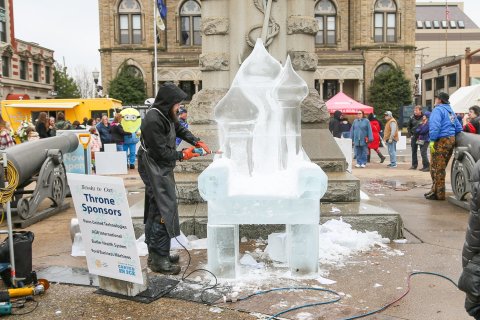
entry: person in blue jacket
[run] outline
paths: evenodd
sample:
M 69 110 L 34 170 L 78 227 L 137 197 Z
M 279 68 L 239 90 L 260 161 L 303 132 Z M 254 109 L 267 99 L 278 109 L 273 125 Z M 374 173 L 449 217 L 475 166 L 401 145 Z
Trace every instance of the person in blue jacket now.
M 188 114 L 186 109 L 182 106 L 179 109 L 178 117 L 179 123 L 181 126 L 187 129 L 189 128 L 188 121 L 187 123 L 187 118 Z M 178 137 L 176 139 L 176 146 L 178 147 L 182 141 L 182 139 Z
M 368 143 L 373 141 L 373 135 L 369 120 L 364 117 L 364 111 L 358 111 L 355 119 L 352 125 L 350 132 L 350 136 L 352 140 L 355 150 L 356 159 L 357 163 L 354 167 L 360 168 L 358 167 L 364 168 L 366 167 L 368 150 Z
M 430 137 L 429 147 L 431 154 L 431 158 L 430 171 L 432 179 L 432 186 L 430 191 L 425 194 L 425 198 L 431 200 L 445 200 L 445 185 L 446 169 L 448 162 L 452 155 L 455 144 L 455 135 L 462 131 L 462 126 L 450 105 L 449 100 L 449 94 L 440 91 L 435 98 L 435 106 L 430 116 L 429 123 L 429 139 Z

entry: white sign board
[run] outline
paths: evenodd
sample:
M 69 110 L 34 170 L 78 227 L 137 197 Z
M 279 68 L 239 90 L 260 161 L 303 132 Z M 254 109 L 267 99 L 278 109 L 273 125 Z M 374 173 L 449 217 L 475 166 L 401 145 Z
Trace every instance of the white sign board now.
M 125 189 L 123 179 L 115 177 L 97 176 L 67 173 L 67 177 L 75 208 L 84 244 L 89 272 L 93 274 L 140 284 L 144 284 L 134 231 Z
M 402 136 L 399 131 L 399 140 L 396 145 L 396 150 L 406 150 L 407 148 L 407 140 L 406 136 Z
M 106 152 L 95 152 L 95 158 L 96 174 L 100 175 L 105 174 L 113 175 L 116 174 L 128 174 L 127 161 L 127 157 L 126 152 L 122 151 L 118 151 L 110 152 L 104 151 Z

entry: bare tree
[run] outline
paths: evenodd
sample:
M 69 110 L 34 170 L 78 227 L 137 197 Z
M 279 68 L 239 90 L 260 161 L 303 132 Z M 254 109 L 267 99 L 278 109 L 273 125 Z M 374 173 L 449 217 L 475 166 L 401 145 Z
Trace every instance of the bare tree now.
M 95 85 L 92 74 L 92 71 L 87 68 L 86 66 L 82 65 L 75 66 L 74 79 L 80 92 L 82 98 L 95 98 L 95 89 L 96 91 Z

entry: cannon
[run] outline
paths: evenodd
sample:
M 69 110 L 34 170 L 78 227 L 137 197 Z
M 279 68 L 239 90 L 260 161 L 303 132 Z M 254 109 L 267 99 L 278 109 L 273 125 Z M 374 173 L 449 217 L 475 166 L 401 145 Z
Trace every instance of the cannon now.
M 8 181 L 8 187 L 2 190 L 2 198 L 4 203 L 7 196 L 11 201 L 12 213 L 18 215 L 16 225 L 20 219 L 20 226 L 25 227 L 40 220 L 41 218 L 46 217 L 58 211 L 62 205 L 68 190 L 65 167 L 63 163 L 63 155 L 75 151 L 79 143 L 77 136 L 72 133 L 67 133 L 59 136 L 23 143 L 4 150 L 8 162 L 7 173 L 2 177 Z M 51 207 L 39 212 L 37 210 L 41 202 L 48 197 L 53 203 Z M 35 186 L 32 191 L 31 188 L 25 189 L 35 181 Z M 30 219 L 30 223 L 26 222 Z
M 480 158 L 480 135 L 462 132 L 456 135 L 456 144 L 453 156 L 453 162 L 451 168 L 451 183 L 454 194 L 456 200 L 461 201 L 468 201 L 470 197 L 471 187 L 470 179 L 474 165 Z

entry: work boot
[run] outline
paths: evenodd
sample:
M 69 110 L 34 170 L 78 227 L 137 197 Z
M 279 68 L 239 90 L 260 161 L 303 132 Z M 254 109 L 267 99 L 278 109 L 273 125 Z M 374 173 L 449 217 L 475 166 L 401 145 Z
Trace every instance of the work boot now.
M 178 263 L 179 259 L 179 255 L 177 254 L 172 254 L 168 256 L 171 263 Z M 147 260 L 147 265 L 149 268 L 151 267 L 152 259 L 151 255 L 149 253 Z
M 381 152 L 379 152 L 377 153 L 380 158 L 380 163 L 383 163 L 385 161 L 386 157 L 384 156 L 383 155 Z
M 170 261 L 169 256 L 165 255 L 159 255 L 154 252 L 151 253 L 152 259 L 150 266 L 150 269 L 154 272 L 161 273 L 167 275 L 175 275 L 179 274 L 181 270 L 180 266 L 172 265 Z

